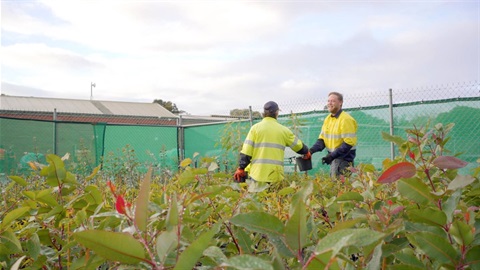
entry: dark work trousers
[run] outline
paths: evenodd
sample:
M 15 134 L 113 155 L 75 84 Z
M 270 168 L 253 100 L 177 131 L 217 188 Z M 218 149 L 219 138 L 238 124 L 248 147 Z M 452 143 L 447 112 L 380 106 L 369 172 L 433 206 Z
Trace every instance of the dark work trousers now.
M 346 168 L 354 166 L 354 163 L 352 162 L 347 161 L 342 158 L 337 158 L 332 161 L 330 169 L 330 177 L 335 180 L 339 178 L 340 175 L 349 176 L 350 176 L 351 172 Z

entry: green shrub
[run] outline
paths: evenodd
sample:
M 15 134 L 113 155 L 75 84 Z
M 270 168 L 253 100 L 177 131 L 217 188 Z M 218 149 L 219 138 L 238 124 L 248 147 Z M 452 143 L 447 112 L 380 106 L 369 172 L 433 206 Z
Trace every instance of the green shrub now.
M 479 167 L 469 175 L 460 175 L 458 170 L 467 164 L 445 148 L 452 125 L 437 125 L 433 127 L 407 130 L 408 138 L 383 134 L 384 139 L 396 144 L 401 154 L 393 160 L 386 159 L 381 173 L 370 164 L 360 164 L 353 169 L 352 177 L 333 183 L 326 174 L 290 174 L 284 182 L 273 184 L 265 189 L 255 189 L 247 183 L 235 184 L 230 175 L 220 171 L 214 158 L 202 158 L 200 166 L 192 166 L 192 159 L 188 158 L 181 162 L 179 172 L 168 181 L 152 174 L 152 168 L 142 176 L 114 167 L 118 181 L 105 181 L 98 167 L 79 184 L 75 175 L 66 170 L 62 158 L 47 154 L 48 165 L 34 164 L 38 173 L 27 179 L 10 175 L 11 182 L 3 191 L 0 215 L 0 263 L 3 269 L 109 269 L 114 268 L 139 269 L 480 269 Z M 129 155 L 128 164 L 136 164 Z

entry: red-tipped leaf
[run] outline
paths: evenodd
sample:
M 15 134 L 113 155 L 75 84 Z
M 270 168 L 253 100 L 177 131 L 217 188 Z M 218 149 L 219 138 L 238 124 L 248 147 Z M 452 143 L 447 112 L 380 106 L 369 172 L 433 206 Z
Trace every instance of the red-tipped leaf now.
M 465 167 L 469 163 L 452 156 L 438 156 L 433 162 L 433 164 L 437 167 L 441 169 L 457 169 Z
M 115 206 L 118 213 L 122 214 L 126 214 L 126 203 L 123 197 L 124 196 L 118 195 L 117 197 Z
M 385 184 L 394 182 L 402 178 L 409 178 L 413 177 L 416 173 L 416 168 L 412 163 L 408 162 L 401 162 L 394 165 L 388 169 L 381 175 L 377 181 L 379 183 Z

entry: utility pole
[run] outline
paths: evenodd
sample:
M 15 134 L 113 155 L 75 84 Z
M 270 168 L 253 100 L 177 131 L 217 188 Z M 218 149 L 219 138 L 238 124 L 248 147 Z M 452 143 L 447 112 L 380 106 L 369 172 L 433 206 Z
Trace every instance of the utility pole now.
M 90 100 L 93 100 L 93 87 L 96 87 L 96 84 L 92 82 L 91 83 L 91 93 Z

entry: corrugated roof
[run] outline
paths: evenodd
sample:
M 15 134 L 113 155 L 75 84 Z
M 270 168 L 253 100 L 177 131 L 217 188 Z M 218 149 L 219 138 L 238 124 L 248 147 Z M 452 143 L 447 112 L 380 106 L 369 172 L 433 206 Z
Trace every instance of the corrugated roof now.
M 155 103 L 122 102 L 116 101 L 81 100 L 75 99 L 41 98 L 35 97 L 25 97 L 0 95 L 0 110 L 17 111 L 44 112 L 53 112 L 55 109 L 59 113 L 92 114 L 118 115 L 139 116 L 146 116 L 178 118 L 178 116 L 172 113 L 159 104 Z

